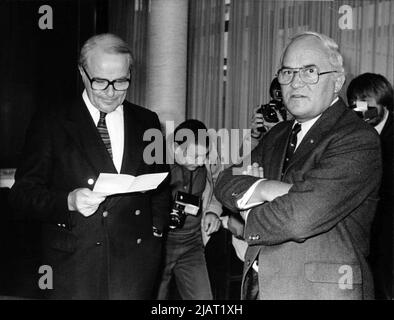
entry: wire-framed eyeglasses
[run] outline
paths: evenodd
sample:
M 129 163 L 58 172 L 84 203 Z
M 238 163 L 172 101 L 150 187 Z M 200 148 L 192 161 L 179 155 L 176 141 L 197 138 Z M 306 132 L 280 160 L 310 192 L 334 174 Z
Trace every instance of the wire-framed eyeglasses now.
M 288 68 L 284 67 L 280 69 L 277 73 L 278 82 L 283 85 L 286 85 L 292 82 L 296 73 L 299 73 L 300 78 L 304 83 L 309 84 L 316 84 L 319 80 L 320 75 L 339 72 L 335 70 L 319 72 L 319 68 L 315 65 L 310 65 L 305 67 L 297 68 Z

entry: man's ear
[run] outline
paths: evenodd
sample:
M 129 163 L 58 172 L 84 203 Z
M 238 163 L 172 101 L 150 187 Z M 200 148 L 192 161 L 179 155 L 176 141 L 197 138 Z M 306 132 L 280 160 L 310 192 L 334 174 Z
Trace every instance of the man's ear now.
M 80 74 L 83 80 L 85 74 L 81 66 L 79 65 L 78 64 L 78 69 Z
M 339 93 L 343 86 L 343 83 L 344 85 L 346 79 L 344 74 L 342 72 L 336 79 L 334 85 L 334 91 L 337 95 Z

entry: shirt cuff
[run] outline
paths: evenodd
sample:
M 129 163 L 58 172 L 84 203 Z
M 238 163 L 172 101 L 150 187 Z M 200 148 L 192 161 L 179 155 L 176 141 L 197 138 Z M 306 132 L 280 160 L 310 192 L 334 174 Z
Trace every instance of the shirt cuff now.
M 246 210 L 254 207 L 263 203 L 263 201 L 260 202 L 248 203 L 256 188 L 258 184 L 262 181 L 267 180 L 268 179 L 259 179 L 249 188 L 241 198 L 237 200 L 237 205 L 240 210 Z

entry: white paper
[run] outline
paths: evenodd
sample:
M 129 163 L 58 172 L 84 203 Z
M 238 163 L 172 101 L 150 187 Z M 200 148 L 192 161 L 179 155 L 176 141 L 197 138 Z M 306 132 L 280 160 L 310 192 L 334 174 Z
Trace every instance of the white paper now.
M 118 174 L 100 173 L 93 190 L 94 192 L 98 192 L 107 195 L 135 192 L 141 192 L 156 189 L 159 184 L 165 179 L 168 173 L 160 173 L 146 174 L 135 177 L 135 176 L 123 174 Z

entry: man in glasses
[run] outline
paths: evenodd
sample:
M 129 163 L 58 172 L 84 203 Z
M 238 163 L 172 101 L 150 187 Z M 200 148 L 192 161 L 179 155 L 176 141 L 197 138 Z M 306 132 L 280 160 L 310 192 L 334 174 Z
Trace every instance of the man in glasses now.
M 123 40 L 112 34 L 100 34 L 87 40 L 80 51 L 79 69 L 85 89 L 78 101 L 53 107 L 53 112 L 39 116 L 34 120 L 27 134 L 26 145 L 20 166 L 17 170 L 15 182 L 10 194 L 10 201 L 18 211 L 43 222 L 43 263 L 53 269 L 53 289 L 47 291 L 50 298 L 73 299 L 149 299 L 155 297 L 154 286 L 160 263 L 163 230 L 167 228 L 170 199 L 168 183 L 163 183 L 156 191 L 105 196 L 92 190 L 100 173 L 127 174 L 135 176 L 147 173 L 169 171 L 166 167 L 158 164 L 148 165 L 143 158 L 143 151 L 147 143 L 143 141 L 144 131 L 153 128 L 160 129 L 159 119 L 155 113 L 126 101 L 125 97 L 132 78 L 130 68 L 133 62 L 131 52 Z
M 244 239 L 249 243 L 245 258 L 242 299 L 373 299 L 373 287 L 371 274 L 366 259 L 369 246 L 369 233 L 377 202 L 377 197 L 381 176 L 381 162 L 379 138 L 376 132 L 347 107 L 338 95 L 345 80 L 342 59 L 336 43 L 325 35 L 312 32 L 304 32 L 294 37 L 284 51 L 277 76 L 281 86 L 285 106 L 295 120 L 280 122 L 270 130 L 252 153 L 252 161 L 263 167 L 265 178 L 260 178 L 257 174 L 232 176 L 232 170 L 227 169 L 219 176 L 215 191 L 218 200 L 234 211 L 241 210 L 245 221 Z

